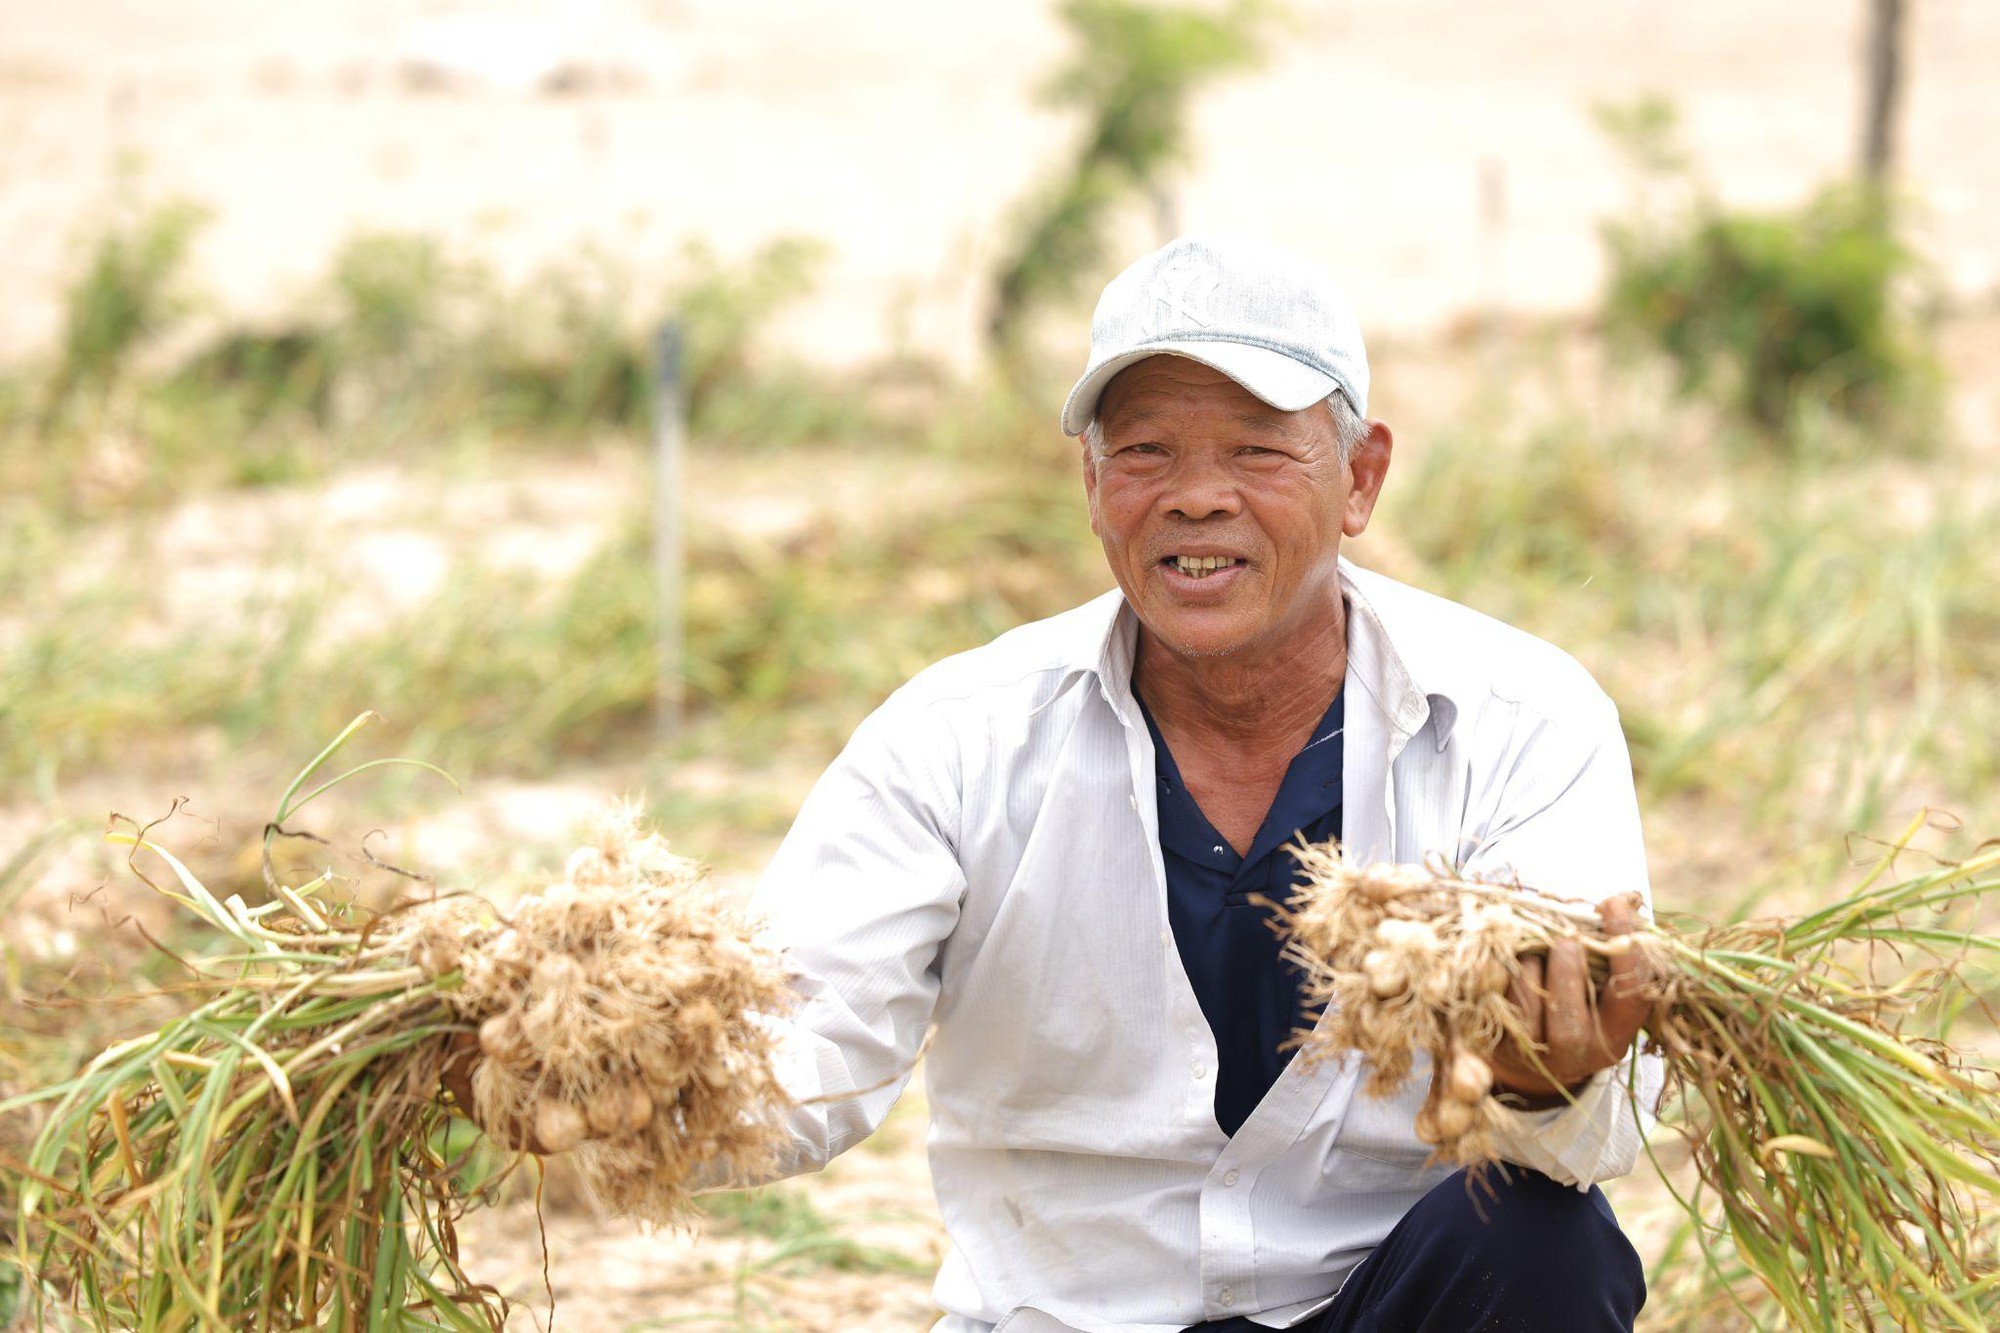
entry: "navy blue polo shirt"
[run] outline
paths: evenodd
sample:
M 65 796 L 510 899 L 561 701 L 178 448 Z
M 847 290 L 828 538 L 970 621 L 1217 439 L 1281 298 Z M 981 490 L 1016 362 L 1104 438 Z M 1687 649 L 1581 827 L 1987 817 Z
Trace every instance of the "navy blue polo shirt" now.
M 1282 940 L 1270 927 L 1271 911 L 1249 901 L 1253 894 L 1281 903 L 1290 897 L 1301 873 L 1286 847 L 1300 837 L 1316 842 L 1339 838 L 1341 832 L 1344 695 L 1337 695 L 1306 746 L 1293 759 L 1247 855 L 1241 857 L 1215 830 L 1188 790 L 1154 720 L 1141 703 L 1155 749 L 1160 844 L 1164 861 L 1169 919 L 1177 950 L 1219 1049 L 1214 1113 L 1223 1132 L 1233 1136 L 1284 1069 L 1292 1053 L 1279 1051 L 1297 1029 L 1308 1026 L 1298 971 L 1281 957 Z

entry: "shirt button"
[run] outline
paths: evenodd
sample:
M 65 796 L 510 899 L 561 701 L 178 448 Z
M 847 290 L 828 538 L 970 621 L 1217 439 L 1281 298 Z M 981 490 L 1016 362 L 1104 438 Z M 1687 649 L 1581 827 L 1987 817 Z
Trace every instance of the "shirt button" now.
M 1206 1073 L 1206 1067 L 1198 1061 L 1195 1061 L 1190 1063 L 1190 1071 L 1193 1077 L 1197 1080 L 1202 1079 Z
M 1235 1294 L 1232 1287 L 1223 1287 L 1218 1294 L 1219 1303 L 1225 1307 L 1233 1306 L 1235 1299 Z
M 1233 1187 L 1237 1184 L 1239 1177 L 1239 1172 L 1235 1169 L 1229 1169 L 1221 1179 L 1225 1187 Z
M 1220 856 L 1224 854 L 1225 849 L 1223 845 L 1215 845 L 1212 849 L 1213 854 Z

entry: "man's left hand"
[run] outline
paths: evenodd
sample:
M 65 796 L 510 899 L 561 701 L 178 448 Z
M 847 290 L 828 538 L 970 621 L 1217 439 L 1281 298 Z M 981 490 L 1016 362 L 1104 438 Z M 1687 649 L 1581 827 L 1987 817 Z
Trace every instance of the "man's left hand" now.
M 1601 987 L 1593 987 L 1584 946 L 1574 939 L 1554 942 L 1546 956 L 1524 955 L 1509 993 L 1535 1043 L 1531 1054 L 1511 1041 L 1503 1042 L 1492 1057 L 1496 1091 L 1522 1109 L 1544 1109 L 1561 1105 L 1597 1072 L 1616 1063 L 1630 1047 L 1653 1008 L 1645 986 L 1645 963 L 1638 948 L 1611 955 L 1608 973 Z M 1629 934 L 1638 924 L 1641 899 L 1635 893 L 1605 900 L 1598 908 L 1607 937 Z

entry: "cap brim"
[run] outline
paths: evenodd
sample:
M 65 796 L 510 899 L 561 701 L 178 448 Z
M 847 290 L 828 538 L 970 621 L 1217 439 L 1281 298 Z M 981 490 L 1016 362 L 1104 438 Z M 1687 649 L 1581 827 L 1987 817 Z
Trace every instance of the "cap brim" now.
M 1134 363 L 1156 355 L 1173 355 L 1193 360 L 1229 376 L 1257 398 L 1282 411 L 1298 411 L 1322 400 L 1343 386 L 1335 379 L 1282 353 L 1254 345 L 1219 341 L 1169 340 L 1133 348 L 1088 369 L 1072 390 L 1062 413 L 1062 428 L 1068 436 L 1080 435 L 1095 413 L 1101 393 L 1113 377 Z

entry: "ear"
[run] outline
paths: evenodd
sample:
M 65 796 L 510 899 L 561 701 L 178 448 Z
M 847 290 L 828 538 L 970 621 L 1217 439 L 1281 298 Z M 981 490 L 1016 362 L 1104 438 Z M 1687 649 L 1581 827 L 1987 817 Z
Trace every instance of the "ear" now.
M 1342 531 L 1346 537 L 1359 537 L 1366 529 L 1386 477 L 1393 449 L 1393 434 L 1382 421 L 1370 420 L 1366 435 L 1356 444 L 1349 461 L 1351 483 L 1342 518 Z

